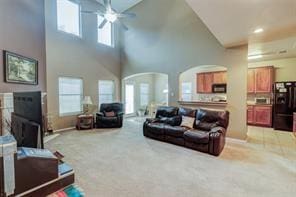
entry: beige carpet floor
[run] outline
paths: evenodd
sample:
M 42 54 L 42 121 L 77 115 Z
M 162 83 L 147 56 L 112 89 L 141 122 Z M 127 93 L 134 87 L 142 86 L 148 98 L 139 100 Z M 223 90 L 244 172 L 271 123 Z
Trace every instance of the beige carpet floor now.
M 65 160 L 75 169 L 76 177 L 76 184 L 83 188 L 87 196 L 94 197 L 190 197 L 233 197 L 296 197 L 296 139 L 291 133 L 283 132 L 276 132 L 264 129 L 250 128 L 249 137 L 247 141 L 228 139 L 227 144 L 223 152 L 219 157 L 215 157 L 182 147 L 145 138 L 142 134 L 142 119 L 131 118 L 125 120 L 123 129 L 80 131 L 71 131 L 63 133 L 47 143 L 46 147 L 53 151 L 58 150 L 66 156 Z

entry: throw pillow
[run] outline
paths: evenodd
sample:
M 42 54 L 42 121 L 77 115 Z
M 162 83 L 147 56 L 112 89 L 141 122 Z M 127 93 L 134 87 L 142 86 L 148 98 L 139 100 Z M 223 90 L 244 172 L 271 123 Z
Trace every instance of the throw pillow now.
M 105 110 L 104 115 L 107 117 L 115 117 L 116 116 L 114 111 L 106 112 Z
M 194 118 L 187 116 L 182 116 L 182 121 L 180 126 L 185 127 L 192 129 L 194 124 L 195 118 Z

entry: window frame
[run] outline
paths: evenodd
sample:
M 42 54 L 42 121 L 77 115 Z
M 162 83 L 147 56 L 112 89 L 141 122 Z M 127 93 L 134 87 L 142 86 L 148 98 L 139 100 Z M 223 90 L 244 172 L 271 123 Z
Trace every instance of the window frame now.
M 98 89 L 97 87 L 98 92 L 98 96 L 97 100 L 98 104 L 98 108 L 100 108 L 100 104 L 101 106 L 102 102 L 100 102 L 100 95 L 111 95 L 109 94 L 100 94 L 100 82 L 107 82 L 105 81 L 110 82 L 112 82 L 113 86 L 112 93 L 112 101 L 109 103 L 115 102 L 116 96 L 116 85 L 114 80 L 98 80 Z
M 61 76 L 59 76 L 58 79 L 58 99 L 59 111 L 59 115 L 60 117 L 71 116 L 78 115 L 82 113 L 83 111 L 83 99 L 84 95 L 83 82 L 83 78 L 77 77 Z M 61 113 L 60 102 L 61 104 L 60 100 L 60 96 L 71 95 L 78 95 L 76 94 L 60 94 L 60 79 L 62 79 L 63 78 L 73 79 L 77 79 L 81 80 L 81 87 L 80 91 L 81 91 L 79 95 L 80 95 L 80 111 L 75 112 Z
M 98 15 L 97 16 L 97 43 L 104 46 L 112 48 L 115 48 L 115 28 L 114 23 L 108 21 L 107 23 L 109 22 L 111 26 L 111 45 L 106 44 L 101 42 L 99 42 L 99 30 L 100 30 L 98 22 L 98 17 L 102 17 L 104 19 L 102 16 Z
M 192 84 L 193 86 L 192 82 L 181 82 L 181 101 L 192 101 L 193 91 L 192 92 L 193 87 Z M 183 86 L 183 84 L 190 84 L 191 89 L 190 87 L 190 93 L 184 93 Z M 183 95 L 190 95 L 190 100 L 184 100 L 183 97 L 184 99 Z
M 58 20 L 58 1 L 59 1 L 61 0 L 56 0 L 56 28 L 58 31 L 63 33 L 69 35 L 80 38 L 82 38 L 82 18 L 81 9 L 81 5 L 78 1 L 72 0 L 65 0 L 63 1 L 68 1 L 74 4 L 78 5 L 78 19 L 79 19 L 78 21 L 79 35 L 78 35 L 74 33 L 67 32 L 63 30 L 59 29 L 58 22 L 59 18 Z
M 140 97 L 140 107 L 147 106 L 149 105 L 150 95 L 150 84 L 148 83 L 140 83 L 139 87 Z M 142 91 L 142 85 L 147 85 L 148 87 L 148 93 L 143 94 Z M 142 101 L 143 96 L 147 96 L 148 101 L 146 105 L 143 104 Z

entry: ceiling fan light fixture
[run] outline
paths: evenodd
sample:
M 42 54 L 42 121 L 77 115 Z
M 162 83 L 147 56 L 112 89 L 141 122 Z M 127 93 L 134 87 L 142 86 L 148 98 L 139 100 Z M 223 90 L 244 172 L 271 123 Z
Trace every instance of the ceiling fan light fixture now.
M 108 13 L 104 15 L 105 19 L 112 23 L 116 21 L 117 19 L 117 15 L 115 14 Z

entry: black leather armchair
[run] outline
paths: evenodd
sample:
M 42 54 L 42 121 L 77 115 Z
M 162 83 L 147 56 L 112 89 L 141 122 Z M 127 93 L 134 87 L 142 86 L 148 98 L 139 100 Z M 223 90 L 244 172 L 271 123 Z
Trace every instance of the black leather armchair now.
M 121 128 L 123 124 L 123 114 L 124 116 L 123 108 L 123 104 L 121 103 L 110 103 L 106 104 L 101 104 L 100 109 L 100 113 L 99 111 L 96 115 L 96 128 Z M 114 116 L 106 116 L 107 113 L 111 113 L 114 112 Z

